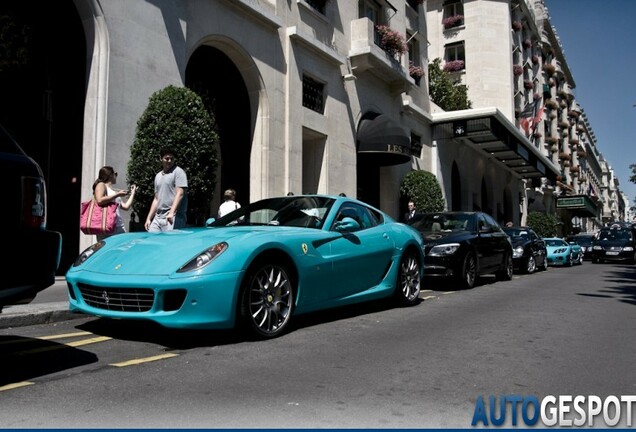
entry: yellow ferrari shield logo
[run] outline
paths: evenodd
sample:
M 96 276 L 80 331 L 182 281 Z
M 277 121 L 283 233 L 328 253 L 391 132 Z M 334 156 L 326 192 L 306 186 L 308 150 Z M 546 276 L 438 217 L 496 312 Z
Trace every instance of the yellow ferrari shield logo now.
M 306 254 L 308 253 L 308 247 L 306 243 L 304 243 L 301 245 L 303 253 Z

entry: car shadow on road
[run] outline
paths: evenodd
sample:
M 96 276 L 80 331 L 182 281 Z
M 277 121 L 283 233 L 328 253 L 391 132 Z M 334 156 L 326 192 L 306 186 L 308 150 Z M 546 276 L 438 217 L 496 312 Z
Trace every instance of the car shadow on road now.
M 97 318 L 80 324 L 76 328 L 98 335 L 122 340 L 152 343 L 163 346 L 169 349 L 188 349 L 200 347 L 208 347 L 247 342 L 261 341 L 242 328 L 224 330 L 209 330 L 169 329 L 152 322 L 124 320 L 115 320 L 104 318 Z M 295 330 L 331 322 L 392 309 L 396 307 L 393 302 L 383 299 L 295 316 L 293 316 L 286 333 L 294 332 Z
M 210 330 L 176 329 L 167 328 L 153 322 L 126 320 L 116 320 L 105 318 L 97 318 L 77 326 L 77 328 L 95 334 L 121 340 L 152 343 L 163 346 L 169 349 L 189 349 L 199 347 L 227 345 L 245 341 L 245 337 L 237 330 Z
M 54 342 L 38 339 L 13 336 L 0 336 L 0 386 L 22 382 L 42 376 L 97 362 L 98 358 L 95 354 L 61 343 Z

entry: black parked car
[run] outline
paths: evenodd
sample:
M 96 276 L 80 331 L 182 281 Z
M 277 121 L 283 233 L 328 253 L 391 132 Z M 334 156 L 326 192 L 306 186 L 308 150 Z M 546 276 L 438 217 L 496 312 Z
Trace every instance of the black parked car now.
M 583 255 L 583 259 L 588 260 L 592 260 L 593 254 L 592 248 L 593 244 L 594 234 L 583 233 L 566 237 L 566 241 L 571 244 L 575 243 L 582 247 L 581 248 Z
M 38 292 L 52 285 L 55 280 L 55 272 L 60 262 L 62 238 L 60 233 L 46 230 L 47 210 L 46 189 L 42 171 L 38 164 L 26 154 L 2 126 L 0 126 L 0 169 L 3 181 L 3 208 L 0 214 L 0 225 L 5 231 L 3 235 L 4 254 L 1 263 L 2 273 L 0 283 L 0 312 L 3 306 L 30 302 Z
M 486 274 L 495 273 L 500 280 L 510 280 L 513 275 L 512 246 L 508 236 L 504 232 L 497 222 L 490 215 L 480 212 L 439 212 L 420 215 L 410 224 L 420 231 L 425 241 L 425 249 L 424 272 L 425 277 L 441 277 L 452 280 L 462 288 L 472 288 L 478 276 Z
M 636 263 L 636 229 L 632 227 L 628 227 L 617 224 L 608 227 L 604 227 L 595 234 L 592 250 L 592 262 L 595 263 L 607 261 L 619 261 L 631 263 Z
M 513 246 L 513 263 L 515 268 L 526 273 L 532 273 L 536 270 L 547 270 L 547 251 L 545 242 L 529 227 L 505 227 L 503 229 L 510 238 Z

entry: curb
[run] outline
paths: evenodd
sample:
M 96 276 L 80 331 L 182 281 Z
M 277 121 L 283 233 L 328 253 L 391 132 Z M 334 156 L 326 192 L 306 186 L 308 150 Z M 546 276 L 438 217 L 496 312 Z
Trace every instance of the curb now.
M 68 308 L 68 302 L 55 302 L 53 303 L 30 304 L 24 305 L 6 306 L 0 316 L 0 329 L 4 329 L 18 327 L 50 323 L 87 317 L 84 314 L 71 312 Z

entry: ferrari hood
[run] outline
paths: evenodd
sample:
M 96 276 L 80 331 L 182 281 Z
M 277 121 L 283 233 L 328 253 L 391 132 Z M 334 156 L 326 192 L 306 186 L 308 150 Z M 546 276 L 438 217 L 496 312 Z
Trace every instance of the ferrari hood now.
M 221 242 L 227 242 L 231 247 L 244 239 L 268 233 L 267 226 L 262 229 L 233 227 L 229 228 L 198 228 L 178 230 L 162 233 L 142 233 L 120 234 L 106 239 L 106 245 L 79 267 L 84 270 L 99 273 L 130 275 L 168 275 L 173 273 L 200 253 L 212 246 Z

